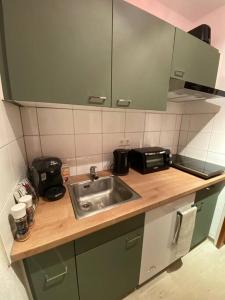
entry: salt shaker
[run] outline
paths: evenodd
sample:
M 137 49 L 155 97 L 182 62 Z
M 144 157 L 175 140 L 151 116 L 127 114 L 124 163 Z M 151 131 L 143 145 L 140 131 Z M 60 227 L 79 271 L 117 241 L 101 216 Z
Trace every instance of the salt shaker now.
M 27 219 L 26 208 L 26 204 L 24 203 L 20 203 L 15 205 L 11 208 L 11 213 L 14 219 L 14 220 L 16 227 L 16 238 L 18 241 L 22 241 L 26 240 L 29 236 L 29 229 Z
M 26 210 L 28 225 L 31 226 L 33 225 L 34 221 L 34 211 L 32 199 L 32 195 L 24 195 L 26 196 L 22 196 L 19 200 L 19 203 L 24 203 L 26 206 Z

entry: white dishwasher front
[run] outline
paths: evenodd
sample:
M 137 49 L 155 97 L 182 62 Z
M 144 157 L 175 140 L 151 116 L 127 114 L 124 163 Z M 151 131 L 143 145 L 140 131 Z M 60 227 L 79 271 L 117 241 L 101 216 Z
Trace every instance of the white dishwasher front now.
M 145 214 L 145 222 L 142 255 L 140 274 L 139 280 L 139 284 L 143 283 L 164 269 L 179 258 L 176 255 L 176 249 L 173 244 L 174 236 L 176 232 L 177 222 L 177 213 L 182 210 L 189 209 L 193 205 L 195 198 L 195 193 L 186 196 L 181 198 L 173 202 L 152 210 Z M 189 250 L 187 248 L 187 253 Z

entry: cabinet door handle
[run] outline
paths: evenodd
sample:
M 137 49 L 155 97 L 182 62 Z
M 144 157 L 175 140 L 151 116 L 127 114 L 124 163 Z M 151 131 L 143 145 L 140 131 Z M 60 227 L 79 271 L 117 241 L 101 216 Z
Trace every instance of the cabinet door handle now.
M 100 105 L 104 104 L 105 100 L 106 102 L 107 97 L 103 96 L 89 96 L 88 101 L 89 99 L 89 103 L 94 104 L 102 104 Z
M 175 70 L 174 73 L 175 76 L 178 77 L 183 78 L 185 72 L 180 70 Z
M 125 107 L 129 106 L 132 102 L 132 100 L 120 99 L 118 99 L 117 102 L 117 106 L 121 106 Z
M 173 244 L 177 244 L 177 242 L 179 237 L 182 221 L 182 216 L 178 211 L 177 214 L 176 224 L 173 240 Z
M 65 268 L 64 272 L 61 273 L 57 275 L 50 277 L 46 274 L 45 275 L 45 279 L 46 283 L 48 283 L 57 279 L 64 276 L 68 273 L 68 269 L 66 265 Z
M 131 239 L 127 239 L 126 242 L 126 248 L 128 249 L 132 247 L 138 243 L 138 241 L 140 241 L 142 237 L 141 235 L 137 235 L 137 236 Z

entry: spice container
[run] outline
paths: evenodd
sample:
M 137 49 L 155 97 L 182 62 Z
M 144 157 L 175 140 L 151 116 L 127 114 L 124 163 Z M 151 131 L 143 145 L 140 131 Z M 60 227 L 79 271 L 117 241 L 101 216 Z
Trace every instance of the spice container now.
M 26 210 L 28 225 L 31 226 L 33 225 L 34 221 L 34 211 L 32 199 L 32 195 L 24 195 L 26 196 L 22 196 L 19 200 L 19 203 L 24 203 L 26 206 Z
M 27 219 L 26 208 L 26 204 L 22 203 L 21 203 L 14 205 L 11 209 L 11 213 L 14 219 L 14 220 L 16 227 L 16 238 L 18 241 L 22 241 L 26 240 L 29 236 L 29 229 Z

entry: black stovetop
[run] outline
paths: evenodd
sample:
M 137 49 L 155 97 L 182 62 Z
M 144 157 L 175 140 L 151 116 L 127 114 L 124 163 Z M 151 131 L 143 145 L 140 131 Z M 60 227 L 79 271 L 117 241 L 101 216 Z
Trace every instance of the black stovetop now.
M 192 174 L 202 178 L 207 179 L 214 177 L 221 174 L 225 171 L 225 167 L 204 161 L 199 160 L 177 154 L 173 156 L 173 162 L 172 166 L 176 168 Z

